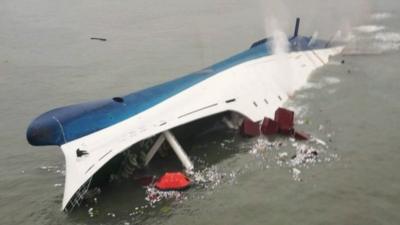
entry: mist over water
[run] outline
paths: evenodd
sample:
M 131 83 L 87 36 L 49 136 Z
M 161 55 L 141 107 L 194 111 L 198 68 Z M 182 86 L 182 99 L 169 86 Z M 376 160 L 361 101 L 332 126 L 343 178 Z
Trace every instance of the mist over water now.
M 400 2 L 393 0 L 371 1 L 362 0 L 346 1 L 293 0 L 279 1 L 207 1 L 191 2 L 181 0 L 148 2 L 100 1 L 59 1 L 41 0 L 25 1 L 1 0 L 0 5 L 0 141 L 0 224 L 50 224 L 237 224 L 399 224 L 400 192 L 400 147 L 398 134 L 400 109 L 399 95 Z M 297 74 L 287 64 L 287 38 L 292 35 L 296 16 L 301 18 L 300 34 L 310 36 L 318 31 L 318 38 L 328 39 L 340 31 L 348 43 L 346 55 L 333 58 L 331 63 L 315 71 L 304 88 L 296 92 L 285 106 L 296 111 L 296 127 L 312 135 L 312 142 L 300 143 L 285 137 L 246 139 L 232 133 L 213 133 L 199 140 L 188 150 L 198 168 L 196 185 L 187 191 L 166 195 L 152 205 L 146 199 L 149 190 L 140 187 L 131 179 L 103 189 L 95 202 L 85 205 L 68 215 L 59 211 L 62 197 L 64 180 L 64 158 L 57 146 L 38 148 L 27 145 L 25 131 L 30 121 L 43 112 L 60 106 L 121 95 L 169 80 L 200 69 L 248 48 L 253 42 L 265 37 L 272 37 L 272 45 L 283 73 L 275 78 L 289 93 L 294 82 L 287 82 Z M 91 36 L 107 38 L 105 42 L 90 40 Z M 179 162 L 171 159 L 171 166 L 179 167 Z

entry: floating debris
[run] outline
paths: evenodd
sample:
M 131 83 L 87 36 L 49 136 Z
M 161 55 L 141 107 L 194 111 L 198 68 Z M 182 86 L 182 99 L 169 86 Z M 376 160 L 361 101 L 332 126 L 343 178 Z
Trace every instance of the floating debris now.
M 322 140 L 314 137 L 311 139 L 311 141 L 316 143 L 325 147 L 329 147 L 328 146 L 325 141 Z
M 310 139 L 310 135 L 304 132 L 300 131 L 295 131 L 294 136 L 295 139 L 298 140 L 303 141 L 308 140 Z
M 317 149 L 314 148 L 306 145 L 304 144 L 300 144 L 302 145 L 295 145 L 296 149 L 296 153 L 295 155 L 291 157 L 291 165 L 295 166 L 306 163 L 314 163 L 316 160 L 317 155 L 318 157 L 318 153 Z
M 92 37 L 89 39 L 93 40 L 106 41 L 108 40 L 106 38 Z

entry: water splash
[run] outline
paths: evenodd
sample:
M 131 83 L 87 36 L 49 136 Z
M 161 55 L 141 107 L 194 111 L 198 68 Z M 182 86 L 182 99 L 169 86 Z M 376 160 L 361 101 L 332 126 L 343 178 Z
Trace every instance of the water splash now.
M 276 26 L 273 30 L 272 35 L 271 45 L 273 52 L 273 54 L 280 56 L 287 56 L 287 55 L 289 51 L 289 44 L 288 39 L 286 35 L 282 30 L 277 27 Z
M 267 43 L 272 50 L 272 51 L 275 56 L 275 60 L 274 67 L 272 71 L 276 71 L 270 74 L 273 78 L 271 80 L 275 81 L 284 91 L 287 95 L 291 96 L 296 88 L 294 72 L 289 57 L 289 52 L 290 44 L 287 36 L 278 23 L 276 19 L 272 18 L 267 23 L 267 30 L 271 31 L 272 35 L 271 40 Z

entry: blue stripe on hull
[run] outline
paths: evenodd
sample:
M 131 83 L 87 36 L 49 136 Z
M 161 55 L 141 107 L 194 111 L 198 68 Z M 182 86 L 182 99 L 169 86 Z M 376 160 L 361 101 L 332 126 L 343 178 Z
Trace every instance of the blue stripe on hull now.
M 111 99 L 68 106 L 55 109 L 43 114 L 34 120 L 30 125 L 27 131 L 27 138 L 30 144 L 35 145 L 60 145 L 100 130 L 127 119 L 156 105 L 161 102 L 220 72 L 239 64 L 271 54 L 270 49 L 265 45 L 261 45 L 257 47 L 249 49 L 230 58 L 200 71 L 188 75 L 144 90 L 132 93 L 122 97 L 123 102 L 115 101 Z

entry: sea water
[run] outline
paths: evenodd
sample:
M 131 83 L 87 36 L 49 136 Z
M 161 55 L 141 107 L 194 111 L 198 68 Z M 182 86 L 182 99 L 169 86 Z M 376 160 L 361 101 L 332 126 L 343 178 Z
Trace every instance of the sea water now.
M 400 224 L 400 119 L 400 52 L 400 4 L 397 0 L 309 1 L 182 1 L 107 1 L 103 0 L 67 1 L 34 0 L 30 1 L 0 0 L 0 224 L 49 224 L 297 224 Z M 340 31 L 349 43 L 347 54 L 333 58 L 329 64 L 313 73 L 307 86 L 296 93 L 285 106 L 296 111 L 296 127 L 312 135 L 312 141 L 302 143 L 285 137 L 244 139 L 233 132 L 206 135 L 195 142 L 189 151 L 197 167 L 195 185 L 185 192 L 160 193 L 156 202 L 145 198 L 157 190 L 140 187 L 129 179 L 102 189 L 94 202 L 83 205 L 68 215 L 60 211 L 65 176 L 63 155 L 58 147 L 30 147 L 25 138 L 25 132 L 30 121 L 40 114 L 55 107 L 121 95 L 169 80 L 203 68 L 247 48 L 255 41 L 272 34 L 267 24 L 271 17 L 279 22 L 279 29 L 290 36 L 293 31 L 295 17 L 302 17 L 300 35 L 312 35 L 318 31 L 318 37 L 328 39 Z M 106 38 L 106 41 L 91 40 L 92 37 Z

